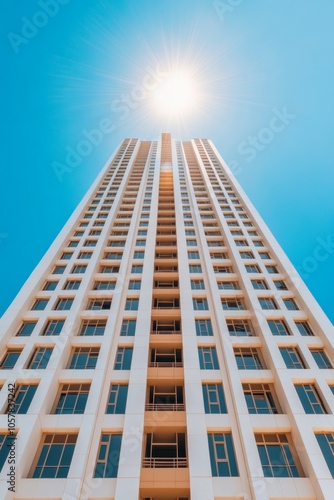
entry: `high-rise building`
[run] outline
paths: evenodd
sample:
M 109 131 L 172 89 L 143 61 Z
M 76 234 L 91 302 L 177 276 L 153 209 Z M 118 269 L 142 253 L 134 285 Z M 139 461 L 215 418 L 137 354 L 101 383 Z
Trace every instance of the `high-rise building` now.
M 334 500 L 334 371 L 333 328 L 214 147 L 210 140 L 175 141 L 166 133 L 157 141 L 124 139 L 1 320 L 0 397 L 0 499 L 80 500 L 316 500 Z

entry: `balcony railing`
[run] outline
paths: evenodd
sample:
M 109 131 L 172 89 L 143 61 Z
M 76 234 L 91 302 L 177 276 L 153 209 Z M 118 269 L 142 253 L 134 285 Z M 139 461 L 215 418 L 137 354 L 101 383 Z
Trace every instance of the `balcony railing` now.
M 167 330 L 161 329 L 157 329 L 159 330 L 151 330 L 151 334 L 156 335 L 173 335 L 177 334 L 177 335 L 181 334 L 181 330 L 175 330 L 165 329 Z
M 149 362 L 148 365 L 150 367 L 164 368 L 167 367 L 174 367 L 176 368 L 183 367 L 183 363 L 182 362 L 172 361 L 157 361 L 153 362 Z
M 167 457 L 169 458 L 144 458 L 143 461 L 143 467 L 146 468 L 187 468 L 188 466 L 187 458 L 171 458 Z
M 168 404 L 163 404 L 161 403 L 157 404 L 151 403 L 147 403 L 145 407 L 146 412 L 147 411 L 168 411 L 172 412 L 179 411 L 184 411 L 186 406 L 182 403 Z

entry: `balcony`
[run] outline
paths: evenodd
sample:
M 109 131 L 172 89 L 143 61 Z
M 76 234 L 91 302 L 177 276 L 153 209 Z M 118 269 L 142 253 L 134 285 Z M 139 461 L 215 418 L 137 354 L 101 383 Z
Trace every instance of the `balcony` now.
M 182 348 L 164 347 L 166 348 L 152 348 L 150 351 L 150 360 L 148 366 L 151 368 L 178 368 L 183 367 L 182 356 Z
M 188 461 L 186 456 L 185 433 L 153 433 L 151 434 L 147 434 L 146 439 L 146 443 L 145 456 L 143 460 L 143 468 L 154 468 L 152 469 L 161 468 L 171 469 L 188 468 Z
M 154 298 L 153 301 L 153 308 L 156 309 L 179 309 L 180 305 L 180 303 L 179 298 Z
M 183 391 L 183 386 L 167 385 L 156 385 L 148 387 L 148 402 L 146 403 L 145 410 L 151 412 L 159 411 L 170 412 L 184 412 L 185 409 Z
M 166 320 L 153 320 L 152 323 L 151 334 L 156 335 L 180 335 L 181 333 L 181 325 L 179 320 L 170 321 Z

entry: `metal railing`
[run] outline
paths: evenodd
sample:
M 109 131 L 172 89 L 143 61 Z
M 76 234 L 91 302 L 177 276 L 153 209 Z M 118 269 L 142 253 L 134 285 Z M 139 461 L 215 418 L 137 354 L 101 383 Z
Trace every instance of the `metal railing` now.
M 187 468 L 188 466 L 187 458 L 171 458 L 167 457 L 169 458 L 144 458 L 143 461 L 143 467 L 146 468 Z
M 169 403 L 170 404 L 158 403 L 159 404 L 151 403 L 147 403 L 145 407 L 146 412 L 147 411 L 164 411 L 168 412 L 183 411 L 185 410 L 185 406 L 184 403 L 177 403 L 173 404 Z
M 150 367 L 156 367 L 160 368 L 167 367 L 183 367 L 183 363 L 182 362 L 170 361 L 157 361 L 155 362 L 149 362 L 148 365 Z

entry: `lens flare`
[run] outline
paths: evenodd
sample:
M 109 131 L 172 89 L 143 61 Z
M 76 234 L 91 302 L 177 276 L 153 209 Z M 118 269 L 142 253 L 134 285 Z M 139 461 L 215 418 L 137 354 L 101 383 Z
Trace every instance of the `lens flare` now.
M 176 72 L 168 73 L 155 91 L 154 100 L 155 107 L 158 113 L 167 117 L 183 117 L 195 109 L 198 101 L 198 92 L 193 78 L 185 72 Z

